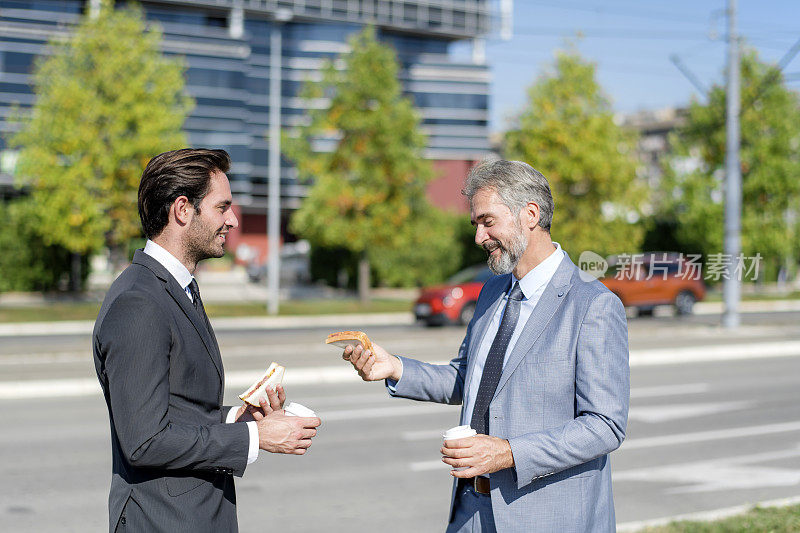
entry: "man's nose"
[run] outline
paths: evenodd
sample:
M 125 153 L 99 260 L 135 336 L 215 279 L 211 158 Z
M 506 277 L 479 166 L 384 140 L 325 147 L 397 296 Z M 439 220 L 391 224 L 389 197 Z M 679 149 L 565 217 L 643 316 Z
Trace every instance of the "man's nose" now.
M 226 222 L 227 225 L 234 229 L 238 227 L 239 223 L 238 219 L 232 209 L 230 215 L 227 221 Z
M 485 229 L 480 225 L 479 224 L 476 228 L 475 239 L 475 243 L 480 246 L 486 239 L 487 237 Z

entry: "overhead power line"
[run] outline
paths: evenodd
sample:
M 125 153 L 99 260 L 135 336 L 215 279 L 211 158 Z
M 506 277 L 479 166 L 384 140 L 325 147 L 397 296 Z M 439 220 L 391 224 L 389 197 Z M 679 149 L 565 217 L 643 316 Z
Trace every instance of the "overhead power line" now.
M 620 28 L 589 28 L 583 27 L 555 28 L 551 26 L 543 27 L 533 27 L 517 26 L 514 31 L 516 35 L 535 36 L 563 36 L 576 35 L 594 38 L 626 39 L 641 40 L 708 40 L 708 36 L 702 31 L 671 30 Z

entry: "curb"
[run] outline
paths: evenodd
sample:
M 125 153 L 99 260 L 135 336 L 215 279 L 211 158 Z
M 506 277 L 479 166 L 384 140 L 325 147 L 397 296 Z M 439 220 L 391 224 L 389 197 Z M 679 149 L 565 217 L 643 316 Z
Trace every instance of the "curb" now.
M 753 300 L 751 301 L 742 301 L 739 305 L 739 311 L 746 313 L 775 312 L 787 312 L 800 311 L 800 300 Z M 700 315 L 719 314 L 724 311 L 724 302 L 699 302 L 694 305 L 694 313 Z
M 800 496 L 780 499 L 763 501 L 731 507 L 707 511 L 677 515 L 669 517 L 639 521 L 622 523 L 617 525 L 617 532 L 635 532 L 646 528 L 663 526 L 672 522 L 683 521 L 696 521 L 707 522 L 719 520 L 746 513 L 757 507 L 767 508 L 770 507 L 787 507 L 800 503 Z
M 396 313 L 347 314 L 333 315 L 306 315 L 267 317 L 240 317 L 211 319 L 215 332 L 228 331 L 239 331 L 257 329 L 269 330 L 276 329 L 301 329 L 313 327 L 345 326 L 350 327 L 412 325 L 416 322 L 411 312 Z M 0 337 L 21 336 L 87 335 L 91 335 L 94 327 L 94 321 L 55 321 L 53 322 L 29 322 L 0 324 Z
M 247 317 L 217 318 L 211 320 L 215 331 L 239 331 L 257 329 L 269 330 L 276 329 L 304 329 L 314 327 L 333 327 L 356 328 L 367 326 L 381 326 L 414 325 L 415 319 L 411 312 L 397 312 L 395 313 L 300 315 L 269 317 Z M 54 321 L 43 322 L 0 323 L 0 337 L 22 336 L 89 335 L 93 332 L 94 321 Z M 745 313 L 778 312 L 800 312 L 800 300 L 781 300 L 769 301 L 741 301 L 740 312 Z M 718 314 L 723 312 L 723 304 L 719 302 L 700 302 L 695 305 L 695 314 L 700 315 Z

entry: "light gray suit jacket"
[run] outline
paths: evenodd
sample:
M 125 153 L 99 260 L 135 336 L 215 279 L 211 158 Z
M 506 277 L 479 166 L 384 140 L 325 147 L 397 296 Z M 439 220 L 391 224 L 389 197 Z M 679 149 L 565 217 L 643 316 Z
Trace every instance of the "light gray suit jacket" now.
M 624 309 L 619 299 L 600 283 L 584 274 L 565 256 L 541 297 L 505 364 L 495 395 L 489 407 L 490 435 L 509 440 L 516 466 L 490 474 L 492 508 L 498 532 L 615 532 L 615 519 L 608 454 L 619 447 L 625 436 L 629 399 L 629 372 L 627 324 Z M 493 277 L 485 284 L 458 354 L 448 365 L 432 365 L 403 357 L 403 374 L 394 395 L 411 399 L 461 405 L 466 387 L 478 385 L 465 382 L 472 373 L 476 353 L 492 317 L 510 286 L 510 275 Z M 461 424 L 469 424 L 462 409 Z M 451 515 L 456 494 L 454 482 Z
M 221 357 L 213 331 L 206 324 L 174 277 L 156 260 L 139 250 L 135 253 L 132 263 L 110 287 L 100 311 L 93 334 L 94 362 L 110 415 L 112 455 L 112 477 L 109 501 L 109 531 L 162 532 L 231 532 L 237 530 L 235 495 L 232 474 L 242 475 L 246 467 L 250 434 L 244 423 L 225 424 L 222 405 L 224 376 Z

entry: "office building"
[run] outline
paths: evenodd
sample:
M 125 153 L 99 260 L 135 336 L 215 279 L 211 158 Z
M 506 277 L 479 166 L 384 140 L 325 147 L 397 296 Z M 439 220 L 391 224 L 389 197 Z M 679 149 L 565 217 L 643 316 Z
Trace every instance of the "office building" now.
M 421 115 L 423 128 L 428 137 L 426 157 L 432 160 L 439 176 L 430 187 L 433 202 L 443 207 L 460 207 L 459 185 L 470 165 L 490 153 L 488 134 L 489 69 L 482 56 L 482 40 L 490 31 L 492 4 L 487 0 L 190 0 L 140 1 L 148 20 L 160 23 L 164 33 L 163 52 L 183 56 L 187 64 L 187 89 L 197 103 L 184 126 L 192 146 L 220 147 L 229 151 L 233 160 L 230 178 L 242 225 L 236 240 L 264 249 L 267 199 L 270 62 L 270 39 L 273 32 L 282 32 L 280 121 L 283 129 L 302 123 L 308 105 L 323 105 L 297 97 L 304 80 L 317 79 L 324 62 L 348 50 L 347 38 L 368 24 L 375 25 L 379 39 L 395 47 L 401 67 L 400 77 L 406 94 L 413 100 Z M 25 109 L 35 101 L 29 83 L 34 57 L 45 53 L 48 38 L 68 32 L 87 13 L 99 6 L 99 0 L 0 0 L 0 111 L 4 135 L 15 126 L 6 119 L 15 103 Z M 298 183 L 290 163 L 282 161 L 280 201 L 284 231 L 289 212 L 299 206 L 308 186 Z M 11 190 L 14 155 L 0 139 L 0 189 Z M 450 47 L 458 41 L 475 43 L 473 53 L 454 60 Z

